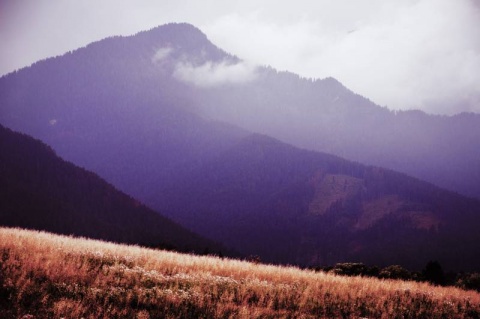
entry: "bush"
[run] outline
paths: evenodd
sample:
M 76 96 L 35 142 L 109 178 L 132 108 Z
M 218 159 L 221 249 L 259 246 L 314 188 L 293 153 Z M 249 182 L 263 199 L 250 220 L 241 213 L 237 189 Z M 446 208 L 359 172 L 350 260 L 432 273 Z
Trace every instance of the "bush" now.
M 411 279 L 411 275 L 409 271 L 399 265 L 392 265 L 382 269 L 379 274 L 379 278 L 392 279 L 398 279 L 407 280 Z
M 338 275 L 355 276 L 363 276 L 374 277 L 378 276 L 379 272 L 378 267 L 369 267 L 362 263 L 337 263 L 330 271 Z
M 461 277 L 457 280 L 456 286 L 461 288 L 463 289 L 480 291 L 480 273 L 473 273 L 469 274 L 465 274 L 459 276 Z

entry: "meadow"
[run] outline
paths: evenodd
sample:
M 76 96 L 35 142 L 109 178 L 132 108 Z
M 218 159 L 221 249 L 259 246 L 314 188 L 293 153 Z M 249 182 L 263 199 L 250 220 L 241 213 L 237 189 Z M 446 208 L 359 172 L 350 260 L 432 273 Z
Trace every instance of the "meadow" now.
M 451 287 L 437 287 L 426 283 L 358 277 L 347 277 L 293 267 L 283 267 L 209 256 L 197 256 L 71 237 L 55 235 L 49 233 L 9 228 L 0 228 L 0 318 L 230 318 L 480 318 L 480 293 Z

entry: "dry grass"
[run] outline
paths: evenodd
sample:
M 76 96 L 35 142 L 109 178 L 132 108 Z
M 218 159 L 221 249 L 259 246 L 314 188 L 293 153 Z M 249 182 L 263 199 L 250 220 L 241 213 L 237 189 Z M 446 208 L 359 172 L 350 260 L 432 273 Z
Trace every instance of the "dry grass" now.
M 14 229 L 0 228 L 0 318 L 19 318 L 30 315 L 35 318 L 287 318 L 480 318 L 480 293 L 452 288 L 434 287 L 424 283 L 371 279 L 356 277 L 345 277 L 303 270 L 292 267 L 279 267 L 211 257 L 202 257 L 114 244 L 97 241 L 59 236 L 46 233 Z

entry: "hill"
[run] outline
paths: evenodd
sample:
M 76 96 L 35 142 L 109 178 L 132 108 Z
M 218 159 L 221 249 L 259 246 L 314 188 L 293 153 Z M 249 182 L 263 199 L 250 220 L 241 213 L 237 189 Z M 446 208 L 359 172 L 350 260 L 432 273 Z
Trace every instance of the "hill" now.
M 70 234 L 118 242 L 190 251 L 201 253 L 206 249 L 218 252 L 222 247 L 185 229 L 125 194 L 120 192 L 93 173 L 89 172 L 59 158 L 52 149 L 39 141 L 0 126 L 0 200 L 0 226 L 13 226 L 50 231 L 62 234 Z
M 383 266 L 394 264 L 400 264 L 408 268 L 420 270 L 430 260 L 437 260 L 449 270 L 480 270 L 479 244 L 480 202 L 439 188 L 433 185 L 393 171 L 352 162 L 327 154 L 299 149 L 266 136 L 253 134 L 220 155 L 213 161 L 197 169 L 176 184 L 162 190 L 151 201 L 155 207 L 163 207 L 166 215 L 195 231 L 233 247 L 246 255 L 253 254 L 268 262 L 307 265 L 332 265 L 338 262 L 356 261 Z
M 292 318 L 385 318 L 477 318 L 480 313 L 480 294 L 472 291 L 464 291 L 454 288 L 435 287 L 422 283 L 340 276 L 290 267 L 278 267 L 211 257 L 201 257 L 74 238 L 16 229 L 0 228 L 0 249 L 2 261 L 0 266 L 0 314 L 3 318 L 45 318 L 49 317 L 100 318 L 224 318 L 228 317 L 243 318 L 287 317 Z

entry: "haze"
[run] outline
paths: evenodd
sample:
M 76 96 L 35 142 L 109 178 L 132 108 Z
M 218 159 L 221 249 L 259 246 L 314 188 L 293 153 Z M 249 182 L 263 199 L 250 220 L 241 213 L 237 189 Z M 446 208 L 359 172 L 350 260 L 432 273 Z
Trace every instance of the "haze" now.
M 305 77 L 318 78 L 333 76 L 354 91 L 392 109 L 421 109 L 429 113 L 452 114 L 467 111 L 480 112 L 480 3 L 474 0 L 367 0 L 358 1 L 304 0 L 279 4 L 271 0 L 260 2 L 251 0 L 239 1 L 151 1 L 119 2 L 114 0 L 94 1 L 27 0 L 23 1 L 0 0 L 0 76 L 42 59 L 60 54 L 112 35 L 130 35 L 169 22 L 188 22 L 197 26 L 218 46 L 252 64 L 270 65 L 280 70 L 288 70 Z M 243 74 L 243 68 L 229 71 Z M 189 71 L 188 64 L 183 71 Z

